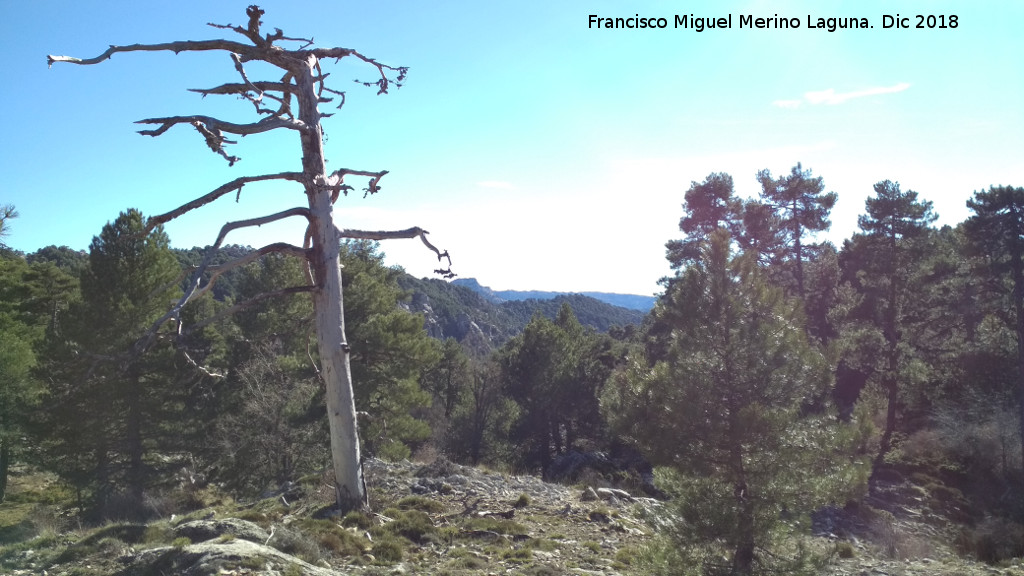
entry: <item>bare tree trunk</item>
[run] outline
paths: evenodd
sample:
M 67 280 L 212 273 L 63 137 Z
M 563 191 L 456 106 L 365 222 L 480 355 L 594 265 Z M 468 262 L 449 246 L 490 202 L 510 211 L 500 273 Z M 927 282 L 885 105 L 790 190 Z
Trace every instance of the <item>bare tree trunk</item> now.
M 326 186 L 327 176 L 314 76 L 317 59 L 311 55 L 307 61 L 308 67 L 295 77 L 300 120 L 316 130 L 301 132 L 304 182 L 311 212 L 310 225 L 313 242 L 312 266 L 317 290 L 313 293 L 318 344 L 326 393 L 332 459 L 335 476 L 337 503 L 342 510 L 365 508 L 368 504 L 362 473 L 356 414 L 350 366 L 349 348 L 345 335 L 339 237 L 334 223 L 331 190 Z

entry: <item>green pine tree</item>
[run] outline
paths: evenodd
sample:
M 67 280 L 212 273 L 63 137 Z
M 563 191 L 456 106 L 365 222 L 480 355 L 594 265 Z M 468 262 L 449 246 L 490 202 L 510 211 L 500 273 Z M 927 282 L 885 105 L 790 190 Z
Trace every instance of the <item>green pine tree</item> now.
M 1016 339 L 1016 363 L 1015 370 L 1022 453 L 1022 461 L 1024 461 L 1024 189 L 1007 186 L 993 187 L 986 191 L 978 191 L 966 204 L 975 214 L 965 222 L 965 229 L 976 253 L 983 259 L 985 272 L 997 282 L 989 284 L 997 294 L 997 300 L 1002 304 L 1001 308 L 1012 311 L 1010 323 Z
M 720 565 L 717 554 L 698 554 L 705 567 L 724 573 L 746 575 L 779 569 L 771 550 L 785 513 L 798 514 L 844 494 L 855 475 L 842 456 L 841 433 L 831 415 L 806 409 L 826 395 L 832 382 L 830 365 L 816 347 L 808 342 L 800 305 L 764 281 L 753 253 L 733 257 L 727 230 L 714 231 L 699 260 L 689 267 L 659 302 L 655 312 L 671 329 L 671 345 L 666 358 L 651 365 L 644 358 L 633 358 L 629 366 L 615 373 L 604 396 L 603 408 L 616 431 L 645 452 L 654 464 L 674 468 L 686 489 L 678 501 L 683 522 L 676 536 L 689 551 L 720 541 L 731 557 L 727 565 Z
M 874 184 L 875 196 L 866 200 L 866 212 L 858 221 L 862 232 L 849 241 L 844 249 L 846 277 L 854 283 L 862 296 L 860 310 L 855 313 L 863 322 L 862 328 L 875 330 L 881 335 L 882 346 L 875 346 L 878 365 L 870 368 L 876 373 L 886 401 L 886 422 L 875 458 L 874 470 L 880 469 L 892 448 L 898 421 L 901 384 L 906 388 L 908 369 L 913 365 L 913 351 L 910 346 L 907 332 L 911 327 L 914 307 L 919 301 L 919 289 L 931 226 L 937 217 L 932 210 L 932 202 L 919 200 L 916 191 L 901 191 L 899 184 L 887 180 Z
M 71 483 L 91 493 L 95 512 L 101 515 L 116 511 L 109 508 L 111 495 L 122 492 L 130 506 L 139 506 L 146 486 L 157 473 L 151 457 L 160 446 L 176 437 L 167 427 L 180 415 L 180 402 L 174 382 L 171 351 L 160 349 L 141 357 L 132 353 L 132 348 L 181 291 L 175 281 L 180 271 L 162 227 L 145 236 L 143 215 L 131 209 L 106 225 L 90 246 L 89 261 L 81 277 L 82 300 L 73 304 L 60 330 L 51 330 L 46 370 L 51 376 L 49 394 L 53 409 L 45 415 L 53 434 L 49 439 L 56 467 Z

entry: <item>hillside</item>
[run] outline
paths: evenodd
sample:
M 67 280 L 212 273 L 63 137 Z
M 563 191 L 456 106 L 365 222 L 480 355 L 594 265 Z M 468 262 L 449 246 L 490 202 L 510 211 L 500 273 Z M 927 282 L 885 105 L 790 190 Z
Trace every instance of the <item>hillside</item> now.
M 116 521 L 90 526 L 74 522 L 73 496 L 37 473 L 20 468 L 13 478 L 11 498 L 0 506 L 0 572 L 13 575 L 130 576 L 151 574 L 301 576 L 420 574 L 511 574 L 531 576 L 649 574 L 660 553 L 656 527 L 670 521 L 671 503 L 597 490 L 588 498 L 589 489 L 608 485 L 603 477 L 594 474 L 572 486 L 548 483 L 534 476 L 519 476 L 452 464 L 442 459 L 429 464 L 370 460 L 366 464 L 373 513 L 330 517 L 331 490 L 322 475 L 311 475 L 251 502 L 235 501 L 209 486 L 182 484 L 151 500 L 151 519 L 145 522 Z M 922 488 L 901 480 L 856 509 L 825 508 L 814 515 L 809 531 L 806 526 L 789 537 L 818 553 L 823 564 L 817 573 L 833 576 L 869 574 L 917 576 L 1024 575 L 1024 567 L 1015 562 L 998 568 L 958 556 L 952 545 L 962 527 L 918 497 Z
M 614 306 L 582 294 L 560 294 L 548 299 L 504 300 L 489 298 L 486 294 L 455 282 L 448 283 L 438 279 L 419 279 L 403 274 L 398 280 L 400 286 L 412 294 L 408 306 L 411 311 L 425 314 L 427 333 L 439 339 L 451 337 L 463 342 L 470 334 L 475 334 L 474 338 L 482 338 L 492 346 L 498 346 L 521 331 L 537 311 L 553 320 L 563 303 L 567 303 L 573 310 L 581 324 L 603 333 L 613 326 L 639 325 L 643 321 L 644 313 L 638 310 Z
M 478 342 L 470 347 L 485 349 L 497 347 L 521 332 L 537 311 L 552 320 L 563 303 L 568 303 L 582 325 L 599 332 L 606 332 L 613 326 L 639 325 L 653 304 L 654 297 L 613 294 L 598 296 L 602 293 L 569 294 L 549 292 L 522 292 L 506 291 L 493 293 L 472 279 L 449 282 L 434 278 L 417 279 L 405 273 L 399 273 L 397 279 L 399 286 L 410 294 L 410 300 L 402 305 L 412 312 L 424 314 L 427 333 L 437 339 L 454 338 L 462 343 L 468 337 Z M 220 277 L 213 290 L 214 298 L 220 301 L 237 298 L 238 284 L 242 269 L 230 271 Z M 212 264 L 218 264 L 253 252 L 252 247 L 229 245 L 216 254 Z M 188 250 L 173 250 L 182 267 L 194 266 L 201 261 L 204 249 L 196 247 Z M 609 301 L 618 301 L 624 304 L 614 304 Z
M 649 311 L 656 301 L 656 297 L 651 295 L 622 294 L 590 291 L 574 293 L 530 290 L 526 291 L 508 290 L 496 291 L 480 284 L 476 278 L 454 279 L 451 284 L 467 287 L 480 294 L 489 301 L 493 303 L 501 303 L 506 301 L 541 300 L 555 299 L 561 296 L 576 294 L 586 296 L 610 305 L 645 312 Z

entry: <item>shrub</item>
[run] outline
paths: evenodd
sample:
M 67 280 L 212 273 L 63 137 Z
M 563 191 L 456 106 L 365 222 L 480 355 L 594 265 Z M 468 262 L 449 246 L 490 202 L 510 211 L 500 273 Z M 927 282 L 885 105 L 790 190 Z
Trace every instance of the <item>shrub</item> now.
M 408 496 L 401 499 L 397 502 L 397 508 L 404 510 L 418 510 L 430 513 L 440 513 L 446 509 L 441 502 L 421 496 Z
M 396 563 L 402 560 L 404 553 L 404 548 L 400 539 L 385 534 L 378 538 L 373 544 L 372 553 L 378 561 L 389 563 Z
M 468 520 L 465 525 L 465 529 L 472 530 L 489 531 L 501 534 L 516 535 L 523 535 L 527 534 L 527 529 L 523 525 L 511 520 L 493 518 L 489 517 L 479 517 Z
M 398 514 L 394 521 L 384 526 L 385 530 L 393 534 L 402 536 L 416 543 L 422 544 L 430 540 L 432 536 L 436 535 L 436 529 L 429 517 L 426 513 L 415 510 L 409 510 Z
M 964 529 L 957 539 L 956 544 L 962 554 L 972 556 L 978 560 L 991 564 L 995 564 L 1007 559 L 1024 556 L 1024 525 L 1002 518 L 987 517 L 972 528 Z
M 357 511 L 352 511 L 345 515 L 341 522 L 342 526 L 349 527 L 357 527 L 364 530 L 370 528 L 373 524 L 371 518 L 364 513 Z
M 321 549 L 340 556 L 358 556 L 365 552 L 370 546 L 369 542 L 331 521 L 323 519 L 312 519 L 306 518 L 292 525 L 318 544 Z
M 528 548 L 522 548 L 518 549 L 512 549 L 506 550 L 501 553 L 501 558 L 504 560 L 515 563 L 519 563 L 526 562 L 532 559 L 532 550 Z

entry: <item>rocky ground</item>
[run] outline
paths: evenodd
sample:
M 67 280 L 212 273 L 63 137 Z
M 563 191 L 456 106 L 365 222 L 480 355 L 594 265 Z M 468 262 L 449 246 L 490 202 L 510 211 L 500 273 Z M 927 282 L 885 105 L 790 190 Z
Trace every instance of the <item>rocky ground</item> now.
M 461 574 L 586 575 L 644 574 L 637 555 L 654 536 L 649 519 L 665 516 L 662 502 L 581 484 L 570 486 L 546 483 L 533 476 L 516 476 L 459 466 L 440 460 L 432 464 L 368 462 L 366 467 L 374 514 L 331 517 L 327 511 L 331 492 L 320 477 L 307 478 L 257 502 L 239 503 L 205 494 L 204 506 L 184 516 L 172 515 L 146 523 L 119 522 L 97 527 L 70 526 L 54 506 L 17 497 L 16 486 L 10 502 L 0 505 L 0 573 L 73 576 L 181 574 L 191 576 L 235 575 L 298 576 L 417 574 Z M 833 552 L 826 575 L 1024 575 L 1024 565 L 1009 561 L 998 567 L 962 558 L 953 549 L 959 529 L 904 482 L 888 485 L 858 507 L 826 508 L 814 516 L 812 543 L 817 549 Z

